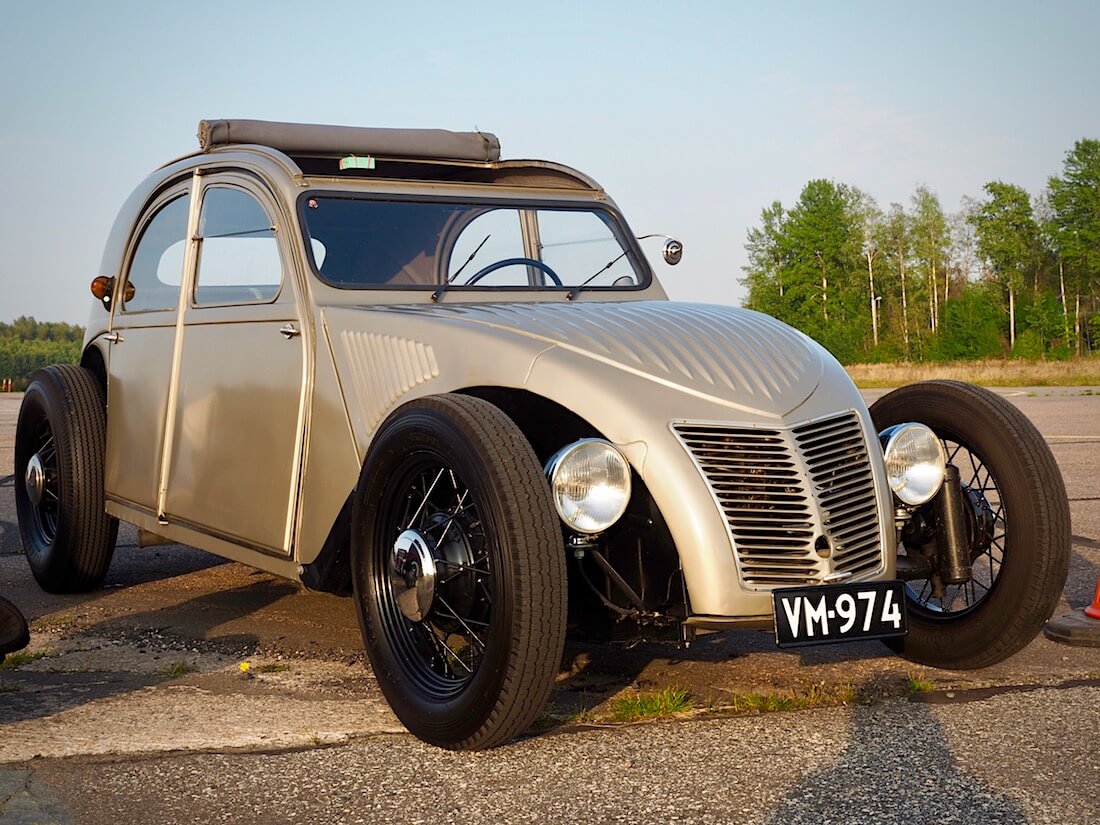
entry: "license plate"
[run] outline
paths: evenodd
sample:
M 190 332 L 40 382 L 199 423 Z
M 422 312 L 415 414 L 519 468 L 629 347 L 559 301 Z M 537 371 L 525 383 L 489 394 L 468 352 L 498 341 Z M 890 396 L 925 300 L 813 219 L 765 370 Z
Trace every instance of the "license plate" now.
M 778 647 L 794 647 L 863 639 L 878 639 L 904 635 L 907 631 L 903 585 L 901 581 L 871 582 L 773 590 L 776 639 Z

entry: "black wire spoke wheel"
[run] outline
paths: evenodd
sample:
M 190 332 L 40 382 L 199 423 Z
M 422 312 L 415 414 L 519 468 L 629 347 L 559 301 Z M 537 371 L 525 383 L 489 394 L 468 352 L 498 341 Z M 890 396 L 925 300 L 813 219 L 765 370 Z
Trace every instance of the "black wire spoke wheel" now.
M 367 651 L 378 683 L 398 718 L 412 733 L 430 743 L 453 749 L 480 749 L 502 744 L 526 729 L 541 711 L 556 675 L 564 641 L 566 600 L 565 555 L 561 530 L 540 465 L 522 432 L 498 407 L 474 397 L 446 394 L 413 401 L 393 412 L 378 430 L 363 466 L 353 505 L 351 563 L 357 611 Z
M 98 587 L 106 574 L 114 551 L 118 522 L 105 512 L 104 478 L 106 425 L 103 391 L 90 371 L 75 366 L 60 365 L 43 368 L 33 375 L 20 407 L 15 438 L 15 495 L 20 531 L 27 560 L 38 583 L 47 591 L 58 593 L 84 592 Z
M 474 674 L 483 659 L 492 618 L 494 579 L 481 518 L 468 486 L 435 455 L 410 457 L 408 478 L 396 481 L 380 504 L 381 512 L 391 516 L 400 512 L 400 518 L 380 518 L 378 542 L 381 546 L 395 546 L 402 535 L 420 541 L 429 554 L 423 559 L 415 559 L 413 569 L 394 571 L 394 559 L 381 552 L 375 556 L 374 597 L 382 607 L 381 616 L 394 645 L 401 647 L 412 665 L 410 674 L 419 678 L 420 688 L 442 700 L 460 691 Z M 423 618 L 415 619 L 403 611 L 398 599 L 413 600 L 416 577 L 423 577 L 426 571 L 431 577 Z
M 896 389 L 876 401 L 869 410 L 878 431 L 894 424 L 917 421 L 930 427 L 943 441 L 948 462 L 959 470 L 971 566 L 969 582 L 939 585 L 935 579 L 906 582 L 909 629 L 908 636 L 887 643 L 908 659 L 932 666 L 959 669 L 980 668 L 1000 662 L 1026 646 L 1038 634 L 1058 603 L 1067 576 L 1070 551 L 1069 507 L 1061 475 L 1045 440 L 1023 413 L 1010 402 L 988 390 L 956 381 L 928 381 Z M 899 546 L 900 553 L 921 553 L 921 548 Z M 931 524 L 930 508 L 926 505 L 921 514 Z
M 933 618 L 949 619 L 973 610 L 993 591 L 1005 560 L 1008 518 L 1002 493 L 996 478 L 980 455 L 957 434 L 940 434 L 948 462 L 958 468 L 967 508 L 966 518 L 971 539 L 970 557 L 971 567 L 971 581 L 936 588 L 931 580 L 908 581 L 906 587 L 910 602 L 910 610 L 918 610 Z
M 31 447 L 34 451 L 23 474 L 31 499 L 29 529 L 34 532 L 37 543 L 48 545 L 53 543 L 57 535 L 60 516 L 59 471 L 56 443 L 46 415 L 39 415 L 30 425 L 32 431 L 30 437 Z

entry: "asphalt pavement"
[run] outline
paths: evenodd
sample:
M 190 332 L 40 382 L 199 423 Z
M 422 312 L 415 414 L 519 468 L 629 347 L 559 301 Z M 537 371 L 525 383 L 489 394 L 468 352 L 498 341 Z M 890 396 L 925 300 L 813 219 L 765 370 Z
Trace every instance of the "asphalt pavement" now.
M 490 754 L 453 754 L 425 746 L 405 733 L 386 707 L 362 655 L 352 604 L 180 546 L 138 549 L 133 531 L 123 529 L 105 589 L 85 596 L 54 597 L 37 590 L 20 553 L 11 488 L 11 447 L 18 396 L 0 396 L 0 590 L 32 619 L 34 660 L 0 672 L 0 823 L 49 822 L 564 822 L 1077 822 L 1100 819 L 1100 649 L 1062 647 L 1042 638 L 999 666 L 965 674 L 916 668 L 871 642 L 793 652 L 777 652 L 768 634 L 748 631 L 704 636 L 687 651 L 661 645 L 569 645 L 555 694 L 538 731 Z M 1100 498 L 1093 479 L 1100 460 L 1100 401 L 1093 388 L 999 389 L 1037 423 L 1059 461 L 1072 502 L 1074 548 L 1070 576 L 1059 613 L 1079 609 L 1090 602 L 1100 573 Z M 610 698 L 626 690 L 684 686 L 695 698 L 695 710 L 676 720 L 628 725 L 593 723 Z M 750 696 L 798 697 L 807 710 L 729 715 L 729 707 Z M 907 692 L 914 678 L 923 690 Z

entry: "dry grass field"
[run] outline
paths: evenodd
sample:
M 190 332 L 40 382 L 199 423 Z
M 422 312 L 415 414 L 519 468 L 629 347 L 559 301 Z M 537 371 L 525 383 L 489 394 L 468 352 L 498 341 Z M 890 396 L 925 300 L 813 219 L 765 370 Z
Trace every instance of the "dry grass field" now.
M 856 364 L 845 367 L 859 388 L 892 387 L 928 379 L 955 379 L 986 386 L 1100 386 L 1100 357 L 1084 357 L 1065 361 L 985 359 L 987 360 L 935 363 L 900 362 L 877 364 Z

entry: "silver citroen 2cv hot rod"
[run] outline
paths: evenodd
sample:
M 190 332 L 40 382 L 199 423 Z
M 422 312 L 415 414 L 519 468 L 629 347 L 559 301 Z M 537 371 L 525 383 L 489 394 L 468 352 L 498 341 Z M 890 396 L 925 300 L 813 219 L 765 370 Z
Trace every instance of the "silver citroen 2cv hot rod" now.
M 393 710 L 414 735 L 443 747 L 474 750 L 503 743 L 527 728 L 541 711 L 559 667 L 566 631 L 691 637 L 698 629 L 772 628 L 781 647 L 877 637 L 904 656 L 934 667 L 977 668 L 1002 660 L 1031 641 L 1056 605 L 1068 569 L 1070 516 L 1061 476 L 1042 438 L 1018 409 L 983 389 L 950 381 L 901 387 L 868 408 L 841 366 L 816 342 L 766 315 L 726 306 L 669 302 L 614 201 L 590 177 L 553 162 L 500 159 L 498 139 L 488 134 L 219 120 L 200 122 L 200 151 L 161 166 L 126 201 L 106 243 L 81 363 L 36 372 L 22 402 L 16 439 L 17 509 L 27 557 L 37 581 L 50 592 L 89 591 L 104 580 L 121 519 L 163 540 L 185 543 L 354 600 L 373 671 Z M 683 250 L 670 238 L 662 254 L 671 265 Z

